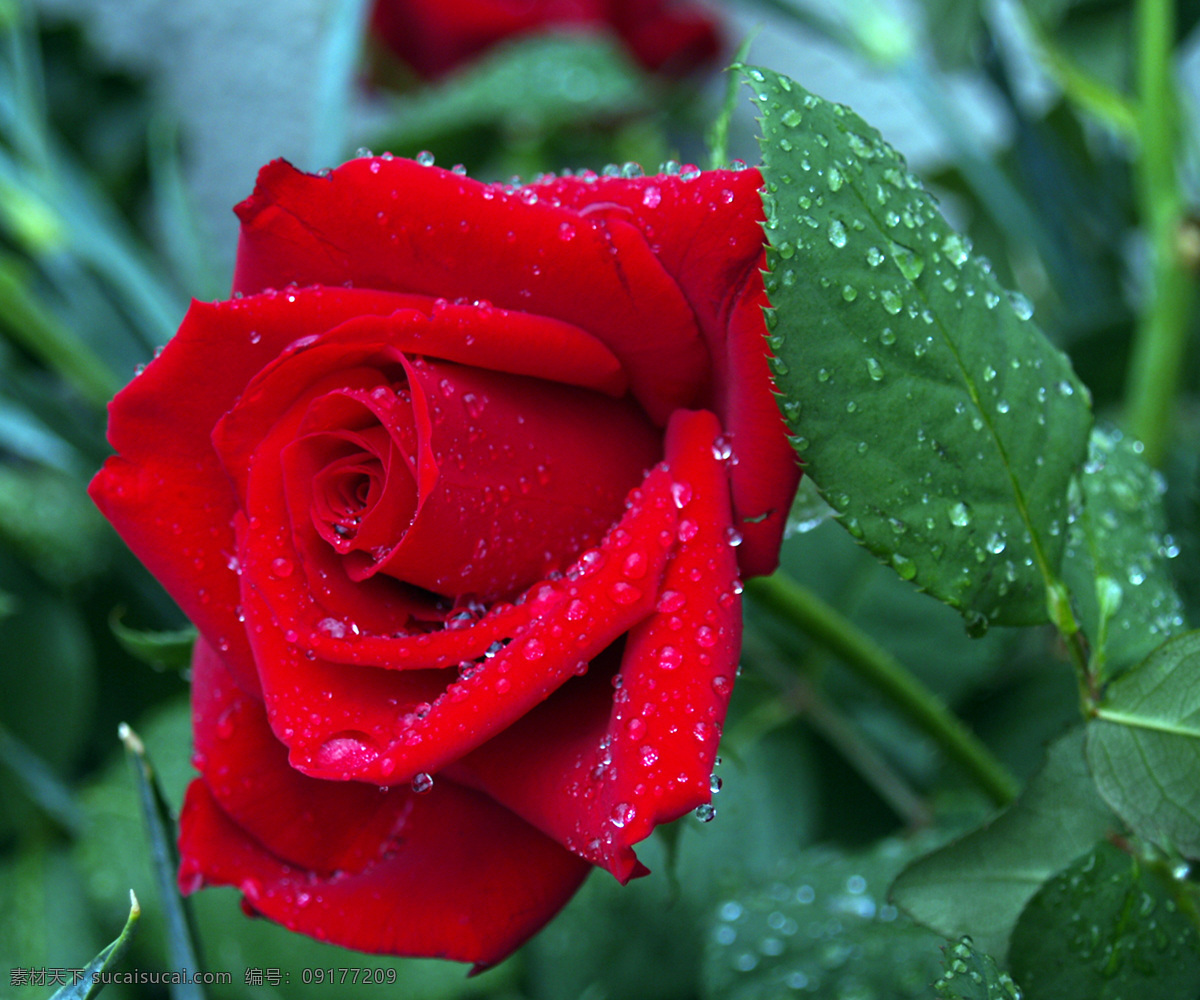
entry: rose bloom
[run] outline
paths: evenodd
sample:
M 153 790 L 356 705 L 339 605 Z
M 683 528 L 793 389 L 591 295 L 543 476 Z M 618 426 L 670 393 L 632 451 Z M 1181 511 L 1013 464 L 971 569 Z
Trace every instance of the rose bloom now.
M 423 78 L 436 78 L 475 58 L 498 43 L 511 37 L 551 30 L 607 31 L 617 36 L 631 56 L 648 71 L 683 74 L 715 59 L 721 47 L 714 19 L 699 5 L 658 0 L 376 0 L 371 16 L 371 28 L 384 45 Z
M 511 189 L 389 156 L 357 159 L 317 177 L 277 160 L 261 171 L 255 192 L 236 209 L 243 225 L 231 300 L 192 304 L 175 338 L 110 405 L 109 439 L 116 450 L 90 488 L 96 503 L 200 630 L 192 661 L 196 778 L 181 813 L 181 887 L 236 885 L 247 909 L 303 933 L 367 952 L 446 957 L 488 966 L 508 955 L 562 907 L 595 865 L 623 881 L 646 873 L 632 847 L 662 824 L 710 802 L 711 771 L 739 657 L 741 576 L 772 571 L 798 473 L 772 393 L 765 347 L 761 178 L 755 169 L 627 179 L 581 174 Z

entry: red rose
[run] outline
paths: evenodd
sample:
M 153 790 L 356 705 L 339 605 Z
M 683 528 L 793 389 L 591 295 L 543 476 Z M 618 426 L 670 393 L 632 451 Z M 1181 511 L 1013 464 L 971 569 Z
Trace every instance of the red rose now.
M 376 0 L 371 17 L 372 29 L 385 45 L 424 78 L 440 76 L 508 38 L 552 29 L 605 30 L 617 35 L 637 62 L 652 72 L 685 73 L 714 59 L 721 47 L 713 19 L 699 6 L 662 0 Z
M 111 405 L 109 435 L 116 452 L 92 483 L 92 497 L 198 627 L 193 692 L 197 769 L 181 819 L 182 885 L 235 884 L 249 909 L 304 933 L 362 950 L 496 963 L 563 906 L 594 864 L 625 880 L 645 872 L 631 848 L 656 826 L 710 801 L 709 779 L 740 649 L 739 575 L 771 571 L 798 473 L 771 392 L 764 346 L 761 209 L 756 170 L 628 179 L 573 176 L 511 190 L 399 159 L 355 159 L 326 176 L 305 175 L 280 160 L 263 169 L 255 193 L 238 207 L 242 231 L 233 300 L 193 304 L 177 335 Z

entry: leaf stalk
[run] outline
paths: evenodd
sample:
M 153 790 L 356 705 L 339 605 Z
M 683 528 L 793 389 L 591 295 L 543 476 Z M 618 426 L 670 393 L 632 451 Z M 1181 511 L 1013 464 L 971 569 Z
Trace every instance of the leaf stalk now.
M 888 698 L 902 713 L 966 771 L 975 783 L 998 806 L 1006 805 L 1016 797 L 1018 782 L 958 717 L 951 712 L 938 696 L 913 675 L 892 655 L 816 594 L 780 571 L 772 576 L 746 581 L 746 593 L 771 613 L 788 622 L 836 655 L 854 673 Z

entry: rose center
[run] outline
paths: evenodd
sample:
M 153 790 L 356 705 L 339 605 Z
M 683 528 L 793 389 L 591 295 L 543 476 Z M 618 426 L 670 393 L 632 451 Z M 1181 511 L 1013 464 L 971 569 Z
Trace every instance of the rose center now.
M 474 597 L 486 602 L 511 596 L 550 573 L 565 569 L 579 552 L 596 543 L 620 516 L 626 494 L 659 457 L 660 436 L 635 403 L 574 387 L 421 357 L 402 356 L 388 383 L 332 390 L 310 401 L 296 438 L 284 450 L 284 476 L 293 523 L 302 518 L 340 556 L 343 573 L 359 584 L 380 574 L 446 598 Z
M 282 453 L 290 509 L 294 517 L 304 512 L 318 535 L 345 558 L 352 573 L 370 567 L 378 556 L 404 537 L 417 509 L 417 487 L 407 459 L 415 440 L 411 408 L 403 390 L 384 385 L 368 390 L 343 390 L 323 396 L 310 405 L 301 433 Z

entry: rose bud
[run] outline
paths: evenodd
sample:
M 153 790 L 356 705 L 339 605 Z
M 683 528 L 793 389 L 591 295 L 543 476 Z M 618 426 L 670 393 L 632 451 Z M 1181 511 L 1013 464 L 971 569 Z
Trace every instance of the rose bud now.
M 385 47 L 425 79 L 437 78 L 474 59 L 501 42 L 514 37 L 555 30 L 602 31 L 615 35 L 636 62 L 649 72 L 680 75 L 710 63 L 720 51 L 720 41 L 714 19 L 699 5 L 658 0 L 375 0 L 370 22 L 372 31 Z

